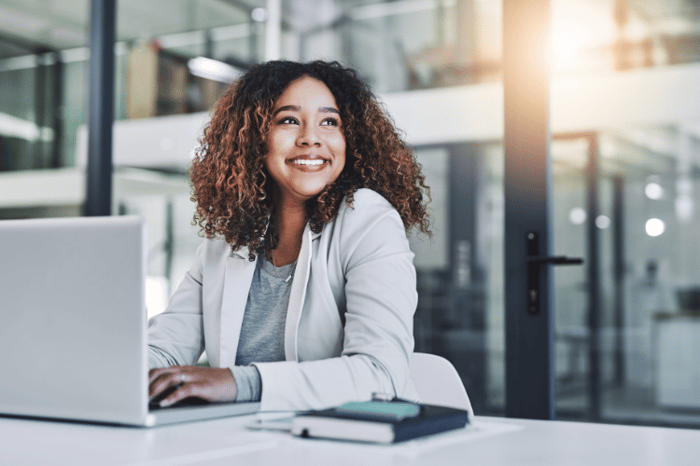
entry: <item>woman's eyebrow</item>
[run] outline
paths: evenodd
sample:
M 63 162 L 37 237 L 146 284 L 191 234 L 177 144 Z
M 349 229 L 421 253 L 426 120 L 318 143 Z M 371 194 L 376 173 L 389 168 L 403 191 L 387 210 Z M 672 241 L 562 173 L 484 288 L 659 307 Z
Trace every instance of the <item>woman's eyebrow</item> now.
M 273 112 L 273 116 L 280 112 L 285 111 L 295 111 L 299 112 L 301 109 L 301 107 L 296 105 L 286 105 L 281 107 L 280 107 Z M 318 111 L 322 113 L 334 113 L 339 114 L 339 110 L 333 107 L 318 107 Z
M 301 107 L 300 106 L 290 105 L 286 105 L 277 109 L 273 112 L 273 116 L 280 112 L 285 111 L 300 111 Z

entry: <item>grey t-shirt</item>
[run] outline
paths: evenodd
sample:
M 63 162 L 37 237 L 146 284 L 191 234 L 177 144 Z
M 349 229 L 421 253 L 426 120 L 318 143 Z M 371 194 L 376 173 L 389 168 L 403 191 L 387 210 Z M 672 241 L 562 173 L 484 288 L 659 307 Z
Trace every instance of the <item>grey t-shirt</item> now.
M 240 334 L 235 366 L 232 371 L 237 387 L 236 401 L 259 401 L 262 387 L 258 370 L 250 363 L 282 361 L 285 359 L 284 344 L 284 333 L 292 281 L 296 262 L 282 267 L 276 267 L 261 254 L 257 262 L 250 289 Z

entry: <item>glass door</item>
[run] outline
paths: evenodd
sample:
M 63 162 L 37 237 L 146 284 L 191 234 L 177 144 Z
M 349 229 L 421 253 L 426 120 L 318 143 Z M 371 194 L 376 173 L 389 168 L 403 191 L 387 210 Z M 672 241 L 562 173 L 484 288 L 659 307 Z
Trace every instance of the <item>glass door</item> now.
M 605 422 L 700 427 L 700 400 L 696 394 L 700 374 L 694 362 L 700 354 L 700 267 L 700 259 L 692 251 L 698 251 L 697 183 L 692 166 L 700 148 L 692 133 L 683 127 L 667 126 L 652 128 L 626 128 L 584 134 L 555 136 L 552 146 L 553 249 L 555 253 L 579 254 L 586 259 L 582 268 L 557 269 L 553 276 L 556 314 L 554 330 L 556 402 L 557 418 Z

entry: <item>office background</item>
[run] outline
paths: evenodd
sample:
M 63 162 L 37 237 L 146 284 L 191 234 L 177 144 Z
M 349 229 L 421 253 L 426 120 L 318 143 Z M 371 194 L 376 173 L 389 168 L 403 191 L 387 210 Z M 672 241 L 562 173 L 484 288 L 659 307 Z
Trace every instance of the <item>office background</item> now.
M 452 361 L 463 379 L 477 414 L 503 415 L 506 411 L 506 390 L 518 391 L 517 384 L 506 388 L 505 201 L 503 82 L 503 3 L 490 0 L 288 0 L 177 0 L 149 1 L 119 0 L 116 5 L 112 213 L 137 213 L 148 219 L 150 243 L 148 313 L 160 312 L 191 261 L 199 241 L 193 225 L 186 171 L 197 137 L 217 96 L 240 70 L 265 59 L 336 59 L 356 68 L 383 99 L 423 166 L 431 189 L 434 238 L 413 237 L 420 299 L 415 321 L 416 350 L 441 354 Z M 700 6 L 692 0 L 551 0 L 550 125 L 551 252 L 584 259 L 583 266 L 552 268 L 553 367 L 558 419 L 700 427 L 700 220 L 698 186 L 700 150 Z M 90 25 L 89 0 L 0 0 L 0 218 L 81 215 L 85 201 Z

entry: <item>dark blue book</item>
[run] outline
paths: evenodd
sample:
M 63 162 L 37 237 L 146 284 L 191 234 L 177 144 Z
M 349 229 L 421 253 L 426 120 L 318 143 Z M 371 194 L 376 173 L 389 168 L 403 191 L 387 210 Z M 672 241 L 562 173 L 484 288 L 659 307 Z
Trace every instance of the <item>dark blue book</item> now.
M 334 439 L 378 443 L 392 443 L 399 442 L 466 427 L 469 422 L 468 411 L 440 406 L 400 402 L 369 401 L 347 403 L 335 408 L 298 414 L 292 421 L 292 433 L 301 437 Z

